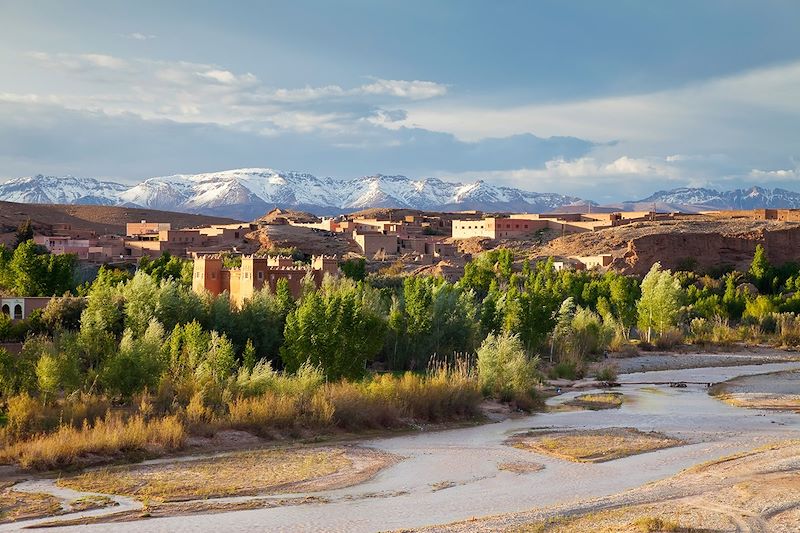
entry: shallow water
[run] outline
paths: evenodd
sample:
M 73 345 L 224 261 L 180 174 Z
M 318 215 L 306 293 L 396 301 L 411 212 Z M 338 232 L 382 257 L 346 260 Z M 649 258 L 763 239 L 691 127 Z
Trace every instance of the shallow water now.
M 613 494 L 673 475 L 688 466 L 774 441 L 800 437 L 800 416 L 735 408 L 708 396 L 704 386 L 671 389 L 667 386 L 625 385 L 630 382 L 655 381 L 724 381 L 737 376 L 800 369 L 800 362 L 775 364 L 662 371 L 620 375 L 625 401 L 621 408 L 601 411 L 572 411 L 547 413 L 474 427 L 366 441 L 364 445 L 407 457 L 366 483 L 344 489 L 316 493 L 332 502 L 204 515 L 185 516 L 126 523 L 64 528 L 60 530 L 88 531 L 94 530 L 170 532 L 207 530 L 242 531 L 376 531 L 444 523 L 473 517 L 527 510 Z M 644 431 L 655 430 L 686 440 L 689 444 L 598 464 L 572 463 L 503 445 L 509 435 L 536 427 L 572 428 L 633 427 Z M 498 470 L 498 463 L 533 460 L 546 466 L 539 472 L 520 474 Z M 558 404 L 586 391 L 554 397 L 550 402 Z M 452 487 L 434 491 L 434 485 L 450 482 Z
M 800 394 L 800 372 L 782 372 L 775 374 L 748 376 L 739 378 L 727 385 L 725 391 L 729 393 L 748 393 L 765 394 L 788 395 L 795 395 Z

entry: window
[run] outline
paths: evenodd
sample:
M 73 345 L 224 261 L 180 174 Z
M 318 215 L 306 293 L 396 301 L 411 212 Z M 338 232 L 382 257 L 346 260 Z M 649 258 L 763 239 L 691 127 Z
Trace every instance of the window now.
M 262 271 L 258 271 L 258 278 L 259 280 L 263 280 L 264 278 L 264 272 Z
M 515 227 L 515 229 L 519 229 L 519 224 L 516 224 Z
M 212 272 L 211 274 L 211 278 L 214 279 L 216 279 L 216 273 Z
M 524 229 L 528 229 L 528 225 L 526 224 L 524 224 Z
M 19 303 L 14 306 L 14 319 L 20 320 L 23 318 L 23 314 L 22 307 Z

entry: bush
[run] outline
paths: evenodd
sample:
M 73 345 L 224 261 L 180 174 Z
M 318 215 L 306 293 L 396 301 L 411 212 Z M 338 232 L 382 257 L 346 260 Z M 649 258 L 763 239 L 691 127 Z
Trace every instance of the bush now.
M 113 457 L 120 454 L 133 452 L 144 453 L 158 449 L 169 451 L 177 450 L 183 446 L 186 435 L 184 427 L 178 419 L 174 416 L 148 421 L 138 415 L 126 420 L 108 413 L 105 419 L 97 421 L 94 425 L 86 423 L 79 429 L 66 424 L 62 425 L 53 433 L 17 443 L 0 450 L 0 462 L 17 462 L 23 468 L 40 470 L 56 468 L 74 464 L 80 457 L 90 454 Z
M 800 345 L 800 317 L 799 317 L 793 313 L 784 313 L 777 316 L 777 323 L 778 339 L 783 346 L 796 346 Z
M 575 380 L 581 378 L 583 375 L 583 368 L 572 361 L 565 361 L 557 364 L 550 369 L 549 376 L 553 379 L 564 379 Z
M 616 382 L 618 375 L 617 369 L 615 365 L 611 364 L 606 364 L 599 366 L 595 373 L 595 378 L 599 381 L 607 382 L 611 383 Z
M 660 350 L 670 350 L 683 343 L 683 335 L 680 330 L 674 328 L 666 330 L 656 339 L 655 346 Z
M 606 326 L 603 322 L 599 315 L 585 308 L 578 308 L 572 320 L 571 329 L 566 343 L 572 351 L 574 357 L 582 359 L 591 354 L 598 354 L 607 348 L 614 335 L 613 328 Z
M 516 398 L 535 395 L 535 386 L 541 380 L 537 370 L 538 358 L 529 358 L 525 352 L 523 345 L 518 336 L 505 333 L 498 335 L 491 334 L 486 338 L 477 351 L 477 358 L 478 380 L 481 388 L 485 395 L 506 401 L 510 401 Z
M 227 423 L 234 428 L 249 431 L 262 436 L 269 436 L 269 430 L 290 428 L 300 421 L 300 411 L 298 403 L 295 398 L 276 394 L 272 392 L 267 392 L 259 396 L 248 398 L 240 398 L 228 403 L 228 418 Z

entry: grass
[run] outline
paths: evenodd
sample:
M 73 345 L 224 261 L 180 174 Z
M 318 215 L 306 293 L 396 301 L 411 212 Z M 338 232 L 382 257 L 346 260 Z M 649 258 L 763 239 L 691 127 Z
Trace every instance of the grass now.
M 143 397 L 139 407 L 133 406 L 97 417 L 97 408 L 104 403 L 87 395 L 70 406 L 70 416 L 53 429 L 38 425 L 43 412 L 56 412 L 55 406 L 46 406 L 38 399 L 20 394 L 14 401 L 13 430 L 0 432 L 0 463 L 17 463 L 23 468 L 40 470 L 66 468 L 87 463 L 94 464 L 155 456 L 181 449 L 188 435 L 210 436 L 220 430 L 237 429 L 268 438 L 320 436 L 343 430 L 355 432 L 367 430 L 417 426 L 428 423 L 441 423 L 474 419 L 480 416 L 479 405 L 482 399 L 476 378 L 465 368 L 434 367 L 426 374 L 378 375 L 356 382 L 325 383 L 318 370 L 312 368 L 296 375 L 284 375 L 264 366 L 239 375 L 235 383 L 226 389 L 170 394 L 168 402 L 162 402 L 159 396 Z M 168 404 L 168 409 L 158 406 Z
M 91 491 L 128 496 L 149 501 L 179 501 L 230 496 L 276 494 L 297 490 L 301 485 L 335 474 L 346 473 L 354 469 L 353 452 L 343 447 L 273 449 L 238 453 L 227 456 L 165 464 L 105 468 L 58 480 L 57 485 L 81 491 Z M 382 456 L 376 455 L 371 459 L 380 460 Z
M 642 432 L 633 428 L 609 428 L 598 430 L 582 430 L 540 433 L 528 433 L 513 437 L 508 441 L 512 446 L 522 449 L 545 454 L 576 462 L 598 463 L 665 448 L 680 445 L 682 441 L 654 432 Z
M 109 497 L 100 495 L 89 495 L 70 501 L 69 504 L 71 511 L 76 512 L 109 507 L 118 505 L 117 503 Z
M 0 452 L 0 463 L 16 462 L 22 467 L 28 469 L 43 470 L 71 466 L 92 455 L 109 456 L 123 456 L 127 454 L 156 454 L 176 450 L 183 446 L 186 435 L 184 427 L 177 417 L 173 416 L 148 421 L 138 415 L 125 420 L 118 416 L 108 415 L 104 420 L 98 420 L 92 427 L 86 422 L 82 428 L 76 428 L 70 425 L 62 425 L 55 432 L 39 436 L 4 447 Z
M 498 469 L 504 471 L 520 474 L 532 473 L 540 471 L 544 469 L 544 466 L 538 463 L 522 461 L 518 461 L 514 462 L 498 463 Z
M 623 393 L 618 393 L 603 392 L 605 393 L 595 393 L 585 394 L 578 396 L 572 400 L 565 402 L 568 405 L 584 409 L 593 410 L 599 410 L 619 408 L 623 402 Z
M 572 517 L 557 516 L 540 521 L 532 522 L 510 530 L 521 533 L 582 533 L 590 531 L 594 533 L 703 533 L 711 530 L 682 525 L 680 520 L 676 520 L 677 516 L 666 514 L 651 506 L 632 506 L 598 511 Z
M 0 492 L 0 523 L 57 515 L 62 510 L 60 500 L 50 494 L 21 492 L 8 489 Z

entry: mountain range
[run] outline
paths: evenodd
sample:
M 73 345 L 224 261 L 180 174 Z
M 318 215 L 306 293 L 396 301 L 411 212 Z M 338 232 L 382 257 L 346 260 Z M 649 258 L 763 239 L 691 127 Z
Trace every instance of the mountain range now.
M 0 200 L 24 203 L 58 203 L 116 205 L 252 219 L 275 207 L 298 209 L 320 215 L 333 215 L 375 207 L 395 207 L 437 211 L 469 210 L 546 212 L 565 206 L 586 205 L 580 198 L 552 193 L 538 193 L 476 181 L 472 183 L 453 183 L 434 178 L 414 179 L 403 176 L 376 175 L 351 179 L 321 178 L 306 173 L 284 172 L 262 168 L 249 168 L 210 173 L 149 178 L 135 185 L 125 185 L 88 178 L 37 176 L 14 179 L 0 185 Z
M 377 175 L 348 179 L 315 176 L 307 173 L 285 172 L 264 168 L 248 168 L 209 173 L 150 178 L 133 185 L 68 176 L 60 177 L 38 175 L 10 180 L 0 185 L 0 200 L 25 203 L 117 205 L 231 217 L 246 220 L 256 218 L 274 207 L 289 208 L 311 212 L 318 215 L 333 215 L 375 207 L 391 207 L 438 211 L 480 210 L 490 212 L 546 212 L 556 210 L 581 210 L 591 206 L 600 210 L 596 203 L 576 197 L 552 193 L 541 193 L 490 184 L 483 181 L 459 183 L 433 178 L 414 179 L 404 176 Z M 647 198 L 614 204 L 604 209 L 644 209 L 655 205 L 658 210 L 693 211 L 717 209 L 800 208 L 800 193 L 779 189 L 752 188 L 725 191 L 703 188 L 679 188 L 657 192 Z

